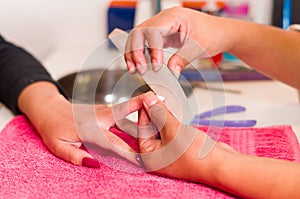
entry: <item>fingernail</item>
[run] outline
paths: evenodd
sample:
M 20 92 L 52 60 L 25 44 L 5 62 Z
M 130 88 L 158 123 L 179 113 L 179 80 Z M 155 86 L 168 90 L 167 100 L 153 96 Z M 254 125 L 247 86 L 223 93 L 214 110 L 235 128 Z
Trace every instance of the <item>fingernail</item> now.
M 180 75 L 181 69 L 181 67 L 180 66 L 176 66 L 173 71 L 172 71 L 176 78 L 178 79 Z
M 159 100 L 164 102 L 166 98 L 164 96 L 158 95 L 157 96 Z
M 152 67 L 155 72 L 159 71 L 162 66 L 163 65 L 159 64 L 156 60 L 152 60 Z
M 132 62 L 128 61 L 126 62 L 128 69 L 129 67 L 129 71 L 132 75 L 133 74 L 136 72 L 136 69 Z
M 82 165 L 90 168 L 100 168 L 100 164 L 98 160 L 93 158 L 85 157 L 82 159 Z
M 145 98 L 144 102 L 147 107 L 150 107 L 156 104 L 158 101 L 157 97 L 155 96 L 153 92 L 149 92 L 145 94 Z
M 130 68 L 129 72 L 130 74 L 134 74 L 136 72 L 136 68 L 134 67 L 132 68 Z
M 138 71 L 142 76 L 145 72 L 145 68 L 141 65 L 139 65 L 136 67 Z

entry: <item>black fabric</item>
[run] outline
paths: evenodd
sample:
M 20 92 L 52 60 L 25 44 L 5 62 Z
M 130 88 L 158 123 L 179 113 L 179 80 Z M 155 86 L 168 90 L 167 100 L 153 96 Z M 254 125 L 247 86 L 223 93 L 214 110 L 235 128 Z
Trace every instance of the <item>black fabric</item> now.
M 8 107 L 15 114 L 19 114 L 21 113 L 17 106 L 18 98 L 20 94 L 24 88 L 32 83 L 39 81 L 47 81 L 51 82 L 57 86 L 61 93 L 65 96 L 65 95 L 59 84 L 53 80 L 49 74 L 40 62 L 39 62 L 31 55 L 23 49 L 14 45 L 14 44 L 7 42 L 0 34 L 0 101 Z

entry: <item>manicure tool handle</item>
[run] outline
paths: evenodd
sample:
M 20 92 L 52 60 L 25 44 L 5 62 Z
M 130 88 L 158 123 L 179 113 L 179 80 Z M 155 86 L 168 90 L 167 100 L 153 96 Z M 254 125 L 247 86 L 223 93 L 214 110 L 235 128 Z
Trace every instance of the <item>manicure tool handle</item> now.
M 200 119 L 194 119 L 194 122 L 193 120 L 192 124 L 197 125 L 211 126 L 226 127 L 252 127 L 256 124 L 256 120 L 218 120 Z
M 209 111 L 204 112 L 195 116 L 197 118 L 208 118 L 210 117 L 224 114 L 229 113 L 242 112 L 246 110 L 245 107 L 234 105 L 231 105 L 227 106 L 223 106 L 219 108 L 214 109 Z

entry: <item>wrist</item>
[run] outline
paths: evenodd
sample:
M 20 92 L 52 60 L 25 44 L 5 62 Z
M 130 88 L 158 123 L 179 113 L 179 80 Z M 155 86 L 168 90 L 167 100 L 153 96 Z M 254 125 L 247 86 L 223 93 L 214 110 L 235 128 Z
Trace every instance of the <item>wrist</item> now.
M 53 83 L 44 81 L 39 81 L 41 82 L 36 82 L 31 84 L 24 89 L 21 93 L 18 100 L 18 106 L 22 113 L 24 113 L 30 120 L 35 122 L 36 121 L 40 120 L 41 113 L 44 112 L 43 109 L 49 109 L 53 108 L 54 104 L 61 100 L 67 101 L 59 92 L 57 88 Z
M 224 148 L 224 143 L 219 143 L 214 141 L 209 137 L 203 133 L 199 132 L 194 142 L 186 153 L 188 159 L 184 160 L 186 167 L 182 166 L 183 172 L 187 171 L 185 179 L 190 181 L 199 182 L 213 186 L 218 187 L 221 185 L 226 175 L 228 178 L 228 171 L 230 171 L 230 168 L 228 168 L 228 163 L 236 160 L 240 154 L 228 146 Z M 205 156 L 201 155 L 201 151 L 205 151 L 206 155 Z M 206 146 L 203 147 L 204 141 Z
M 240 52 L 235 50 L 238 47 L 242 45 L 245 39 L 245 32 L 249 31 L 247 30 L 249 26 L 247 24 L 248 22 L 230 18 L 223 18 L 219 20 L 219 24 L 221 28 L 224 32 L 222 36 L 225 37 L 222 39 L 221 37 L 221 42 L 223 42 L 225 43 L 221 45 L 224 45 L 223 52 L 228 52 L 234 54 L 236 53 L 234 52 Z
M 227 51 L 232 54 L 233 54 L 238 57 L 243 56 L 243 55 L 248 53 L 250 48 L 254 45 L 257 45 L 259 37 L 261 36 L 258 36 L 260 32 L 260 25 L 252 22 L 239 20 L 235 19 L 229 19 L 227 20 L 231 21 L 229 26 L 227 27 L 230 32 L 230 35 L 229 40 L 232 41 Z M 253 35 L 256 35 L 256 39 L 254 41 L 253 39 Z

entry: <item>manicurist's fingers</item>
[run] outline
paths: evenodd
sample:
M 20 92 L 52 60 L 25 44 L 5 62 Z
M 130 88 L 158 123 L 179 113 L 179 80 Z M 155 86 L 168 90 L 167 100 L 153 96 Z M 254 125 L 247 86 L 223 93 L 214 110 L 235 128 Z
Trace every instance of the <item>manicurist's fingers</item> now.
M 169 60 L 167 66 L 168 64 L 168 66 L 171 71 L 175 76 L 178 79 L 182 70 L 190 63 L 188 61 L 177 54 L 173 54 Z
M 162 67 L 164 58 L 163 49 L 163 44 L 164 42 L 162 34 L 157 28 L 147 28 L 143 31 L 145 32 L 145 36 L 148 46 L 150 53 L 150 55 L 151 59 L 147 61 L 151 61 L 152 67 L 154 71 L 157 71 Z
M 129 37 L 130 37 L 131 47 L 129 51 L 131 55 L 131 58 L 137 70 L 140 74 L 144 74 L 148 69 L 148 67 L 146 59 L 144 53 L 145 47 L 145 39 L 143 30 L 139 29 L 135 29 L 131 31 Z
M 208 53 L 195 41 L 189 38 L 186 37 L 182 39 L 182 41 L 183 45 L 178 49 L 176 53 L 174 53 L 168 61 L 167 65 L 177 78 L 178 77 L 179 77 L 181 71 L 190 63 L 197 58 L 205 58 L 209 57 Z
M 132 52 L 131 54 L 132 50 L 131 43 L 132 39 L 129 34 L 127 39 L 125 47 L 125 51 L 124 56 L 128 71 L 132 74 L 136 73 L 137 70 L 133 60 L 132 57 Z

